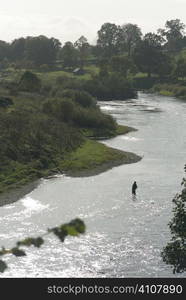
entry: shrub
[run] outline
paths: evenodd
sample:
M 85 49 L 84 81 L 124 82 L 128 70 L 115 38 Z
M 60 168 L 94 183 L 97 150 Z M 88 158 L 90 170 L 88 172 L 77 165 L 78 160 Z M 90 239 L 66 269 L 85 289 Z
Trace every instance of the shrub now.
M 61 97 L 68 98 L 72 99 L 75 103 L 77 103 L 82 106 L 85 107 L 95 107 L 96 105 L 96 99 L 92 97 L 89 93 L 85 91 L 81 91 L 69 89 L 62 91 L 61 96 Z
M 32 92 L 39 92 L 41 88 L 41 82 L 39 78 L 33 73 L 29 71 L 26 71 L 22 76 L 19 83 L 19 88 L 21 91 Z
M 130 98 L 136 98 L 137 94 L 133 87 L 133 82 L 128 79 L 125 78 L 118 73 L 112 73 L 105 76 L 96 76 L 90 80 L 85 82 L 84 87 L 84 89 L 94 96 L 101 100 L 110 100 L 117 99 L 124 100 Z

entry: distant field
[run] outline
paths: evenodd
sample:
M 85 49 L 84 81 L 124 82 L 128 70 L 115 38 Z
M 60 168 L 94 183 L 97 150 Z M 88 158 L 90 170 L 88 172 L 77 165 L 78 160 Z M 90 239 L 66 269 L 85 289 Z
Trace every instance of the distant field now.
M 40 72 L 36 72 L 37 75 L 42 79 L 44 83 L 55 83 L 56 79 L 61 76 L 66 76 L 70 78 L 82 79 L 87 80 L 91 79 L 91 75 L 94 74 L 98 74 L 99 70 L 99 68 L 94 65 L 89 65 L 91 66 L 87 66 L 83 69 L 85 70 L 85 74 L 83 75 L 75 75 L 71 72 L 67 71 L 61 71 L 63 70 L 57 71 Z
M 98 74 L 99 70 L 98 66 L 93 65 L 89 65 L 84 67 L 85 73 L 84 75 L 74 75 L 72 72 L 64 70 L 59 70 L 42 72 L 39 70 L 33 69 L 28 69 L 40 77 L 44 84 L 50 83 L 51 84 L 55 83 L 56 79 L 61 76 L 65 77 L 80 79 L 88 80 L 91 79 L 91 75 L 95 75 Z M 9 69 L 3 71 L 0 76 L 0 81 L 5 81 L 9 82 L 14 81 L 19 81 L 22 75 L 26 70 L 27 69 L 22 69 L 16 70 L 13 68 L 7 68 Z

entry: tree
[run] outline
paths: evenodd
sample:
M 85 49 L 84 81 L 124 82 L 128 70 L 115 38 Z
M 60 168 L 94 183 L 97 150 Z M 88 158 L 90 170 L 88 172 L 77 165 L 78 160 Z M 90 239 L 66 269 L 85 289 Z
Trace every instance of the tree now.
M 128 56 L 132 56 L 131 55 L 137 45 L 141 40 L 142 34 L 141 29 L 135 24 L 128 23 L 128 24 L 123 25 L 121 28 L 121 35 L 120 40 L 121 38 L 121 44 L 123 44 L 124 51 L 125 50 L 126 50 L 128 54 Z
M 22 60 L 24 59 L 25 51 L 25 43 L 26 39 L 24 38 L 18 38 L 20 39 L 15 39 L 11 44 L 10 46 L 11 50 L 11 58 L 13 61 Z
M 10 47 L 9 43 L 0 40 L 0 62 L 4 60 L 5 59 L 9 58 L 10 54 Z
M 185 24 L 183 23 L 178 19 L 172 19 L 174 20 L 167 21 L 165 25 L 165 29 L 159 29 L 158 31 L 164 39 L 165 43 L 165 47 L 168 51 L 172 52 L 176 52 L 180 50 L 182 47 L 185 30 Z
M 133 86 L 133 82 L 129 79 L 124 77 L 124 76 L 117 72 L 107 73 L 106 71 L 103 75 L 102 73 L 87 81 L 86 81 L 84 85 L 84 89 L 94 96 L 101 100 L 112 100 L 114 99 L 123 100 L 137 97 L 137 94 Z
M 186 47 L 186 36 L 184 36 L 181 41 L 180 43 L 181 49 L 185 49 Z
M 147 42 L 148 42 L 149 46 L 154 47 L 157 49 L 162 50 L 162 47 L 163 39 L 161 35 L 154 33 L 150 32 L 146 34 L 145 35 L 143 40 Z
M 80 64 L 83 69 L 83 67 L 87 58 L 89 54 L 89 47 L 90 47 L 87 39 L 83 36 L 81 36 L 74 44 L 74 46 L 78 49 L 80 58 Z
M 186 78 L 186 59 L 183 57 L 181 57 L 177 60 L 176 65 L 174 70 L 174 74 L 176 77 L 177 78 L 181 77 L 183 79 L 185 76 Z
M 162 57 L 161 39 L 162 38 L 157 35 L 153 33 L 147 33 L 144 37 L 143 39 L 138 45 L 135 50 L 134 55 L 134 60 L 139 70 L 148 74 L 148 78 L 149 76 L 150 78 L 152 73 L 157 73 L 157 69 L 162 66 L 160 66 L 160 62 Z
M 69 68 L 76 67 L 78 64 L 79 55 L 78 50 L 74 47 L 73 43 L 69 42 L 66 42 L 62 49 L 61 49 L 60 53 L 60 57 L 63 61 L 63 66 Z
M 134 63 L 132 59 L 129 57 L 122 55 L 124 56 L 113 56 L 110 61 L 110 65 L 111 71 L 120 73 L 120 74 L 126 78 L 128 74 L 135 74 L 137 72 L 137 68 Z
M 61 44 L 58 39 L 52 38 L 48 38 L 45 36 L 41 35 L 37 37 L 29 37 L 26 39 L 25 48 L 25 58 L 30 61 L 34 62 L 35 65 L 38 66 L 45 64 L 50 64 L 54 63 L 57 57 L 57 55 L 60 49 Z
M 168 54 L 160 51 L 159 56 L 158 63 L 155 72 L 160 78 L 171 78 L 172 76 L 173 71 L 174 67 L 174 63 L 173 58 Z
M 104 56 L 109 57 L 117 54 L 119 50 L 119 37 L 120 29 L 117 25 L 110 23 L 104 23 L 101 28 L 98 32 L 98 35 L 97 46 L 100 50 L 102 56 Z
M 174 206 L 173 211 L 174 215 L 171 222 L 169 224 L 172 236 L 171 242 L 169 242 L 162 252 L 162 257 L 164 262 L 173 266 L 173 273 L 181 273 L 185 271 L 186 271 L 186 181 L 184 178 L 182 184 L 183 185 L 183 189 L 180 194 L 177 194 L 173 200 Z M 185 169 L 186 171 L 186 166 Z

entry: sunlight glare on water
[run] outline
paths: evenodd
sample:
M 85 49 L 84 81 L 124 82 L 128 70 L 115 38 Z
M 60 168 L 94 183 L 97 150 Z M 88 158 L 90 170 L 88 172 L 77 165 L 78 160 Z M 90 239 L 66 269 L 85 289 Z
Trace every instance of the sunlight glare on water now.
M 139 93 L 139 98 L 128 101 L 108 101 L 99 103 L 103 111 L 112 115 L 116 118 L 119 124 L 127 125 L 139 129 L 126 135 L 122 135 L 112 139 L 103 141 L 106 145 L 119 149 L 133 152 L 143 157 L 140 162 L 128 165 L 121 165 L 96 176 L 79 178 L 73 178 L 62 176 L 43 181 L 38 187 L 28 195 L 16 202 L 0 208 L 0 242 L 6 247 L 12 247 L 18 239 L 30 236 L 37 236 L 44 233 L 48 227 L 59 225 L 76 217 L 83 219 L 87 227 L 86 234 L 75 238 L 67 238 L 62 245 L 55 236 L 50 235 L 46 237 L 46 242 L 40 250 L 33 248 L 28 249 L 26 257 L 17 259 L 9 255 L 5 258 L 9 268 L 1 277 L 166 277 L 185 276 L 185 274 L 173 275 L 171 267 L 164 264 L 160 255 L 162 249 L 170 238 L 168 223 L 172 216 L 172 199 L 181 188 L 181 181 L 184 174 L 183 169 L 185 161 L 186 131 L 186 104 L 173 98 Z M 131 186 L 136 179 L 138 186 L 136 199 L 131 197 Z

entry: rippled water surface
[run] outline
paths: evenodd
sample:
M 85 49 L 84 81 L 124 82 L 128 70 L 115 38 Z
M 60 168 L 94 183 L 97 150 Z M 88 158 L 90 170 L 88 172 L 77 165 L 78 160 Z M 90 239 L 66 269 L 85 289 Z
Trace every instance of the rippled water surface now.
M 77 217 L 83 218 L 87 226 L 86 234 L 78 238 L 67 238 L 62 245 L 54 236 L 46 236 L 46 242 L 40 250 L 33 248 L 28 249 L 26 258 L 15 258 L 10 255 L 6 257 L 9 268 L 1 277 L 174 277 L 171 268 L 163 263 L 160 254 L 162 248 L 170 238 L 169 229 L 167 225 L 172 216 L 172 197 L 181 190 L 180 182 L 184 174 L 183 169 L 185 161 L 186 137 L 186 103 L 173 98 L 147 95 L 140 93 L 138 99 L 123 102 L 119 101 L 104 102 L 100 103 L 102 110 L 114 116 L 119 123 L 134 127 L 139 130 L 103 142 L 112 147 L 133 152 L 142 156 L 142 160 L 138 163 L 116 167 L 99 175 L 85 178 L 72 178 L 63 176 L 48 180 L 43 180 L 38 188 L 15 203 L 0 208 L 0 244 L 11 248 L 17 240 L 29 236 L 37 236 L 45 232 L 47 228 L 63 223 Z M 138 187 L 136 200 L 131 197 L 131 186 L 134 180 L 137 180 Z

